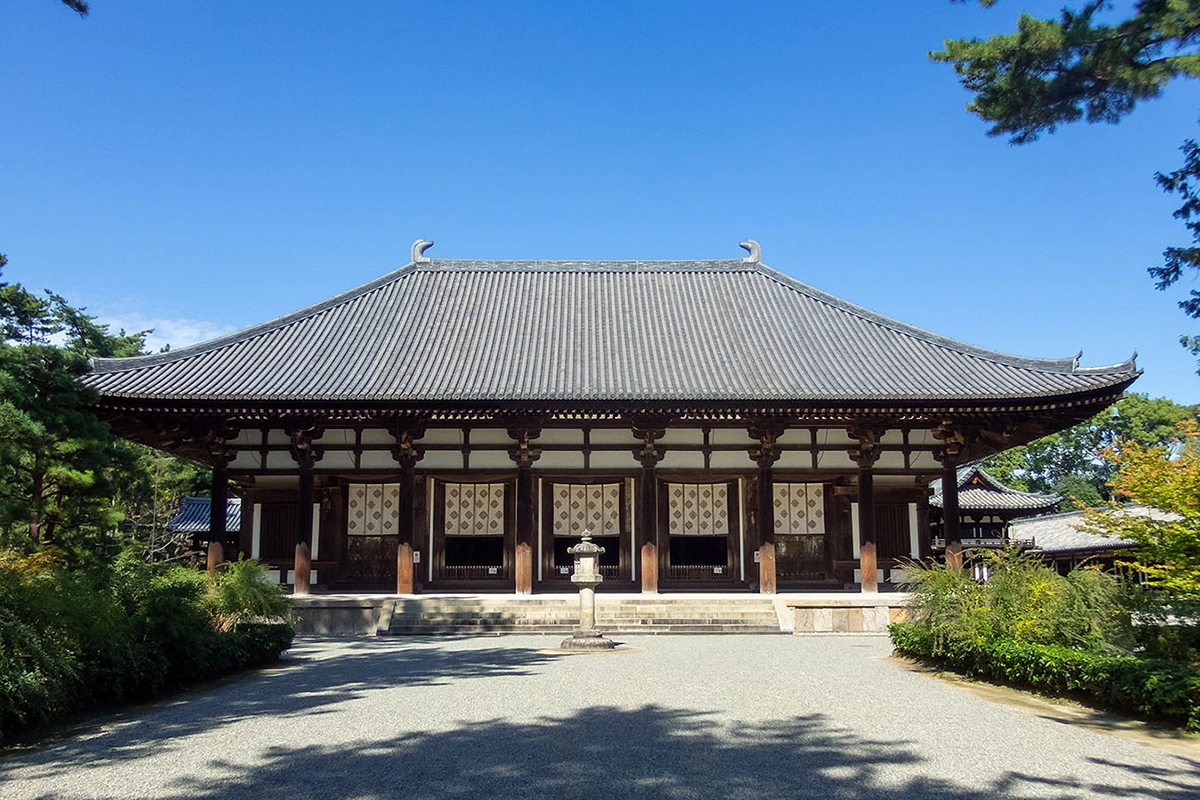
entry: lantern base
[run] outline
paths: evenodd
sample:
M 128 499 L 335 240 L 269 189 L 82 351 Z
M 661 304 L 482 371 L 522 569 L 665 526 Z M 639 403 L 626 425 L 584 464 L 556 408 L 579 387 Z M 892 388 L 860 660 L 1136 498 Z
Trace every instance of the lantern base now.
M 570 637 L 563 640 L 560 646 L 562 649 L 586 651 L 610 650 L 615 648 L 615 643 L 605 638 L 598 630 L 578 630 Z

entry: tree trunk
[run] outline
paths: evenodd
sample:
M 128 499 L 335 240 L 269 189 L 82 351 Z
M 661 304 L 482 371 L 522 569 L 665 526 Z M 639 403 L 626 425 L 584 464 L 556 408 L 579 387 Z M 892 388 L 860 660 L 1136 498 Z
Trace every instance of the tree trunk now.
M 33 543 L 40 543 L 41 531 L 41 512 L 44 490 L 44 478 L 43 457 L 41 453 L 36 453 L 34 459 L 34 466 L 31 472 L 32 480 L 30 505 L 29 510 L 30 514 L 29 533 Z

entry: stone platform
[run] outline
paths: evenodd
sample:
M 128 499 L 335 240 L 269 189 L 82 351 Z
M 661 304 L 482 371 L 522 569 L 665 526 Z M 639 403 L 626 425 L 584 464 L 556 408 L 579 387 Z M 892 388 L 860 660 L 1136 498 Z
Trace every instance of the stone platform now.
M 636 594 L 602 594 L 597 596 L 597 628 L 606 634 L 673 634 L 706 633 L 777 634 L 886 633 L 887 625 L 903 616 L 906 595 L 890 592 L 868 595 L 851 592 L 787 593 L 770 596 L 751 594 L 687 593 L 664 595 Z M 481 635 L 528 633 L 570 635 L 579 624 L 577 594 L 512 595 L 508 594 L 347 595 L 317 594 L 294 598 L 297 629 L 300 633 L 334 635 Z

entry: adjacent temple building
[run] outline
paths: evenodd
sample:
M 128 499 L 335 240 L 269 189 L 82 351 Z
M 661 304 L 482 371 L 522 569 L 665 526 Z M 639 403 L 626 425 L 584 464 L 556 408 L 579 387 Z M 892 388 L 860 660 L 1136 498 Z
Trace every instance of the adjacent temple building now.
M 940 504 L 947 558 L 957 558 L 961 548 L 958 466 L 1073 425 L 1112 404 L 1139 374 L 1134 362 L 1084 369 L 1074 359 L 1044 360 L 1007 355 L 958 342 L 870 312 L 761 264 L 758 243 L 744 242 L 747 258 L 697 261 L 489 261 L 429 259 L 430 241 L 416 242 L 408 266 L 311 307 L 213 341 L 165 353 L 125 359 L 96 359 L 86 380 L 100 395 L 100 411 L 121 436 L 211 464 L 213 472 L 210 537 L 230 557 L 240 552 L 265 560 L 302 594 L 312 581 L 331 587 L 400 591 L 561 591 L 569 588 L 570 547 L 587 530 L 602 547 L 603 589 L 651 592 L 698 588 L 760 591 L 844 588 L 875 592 L 898 559 L 930 555 L 930 479 L 943 478 Z M 227 530 L 225 508 L 231 481 L 243 500 L 239 529 Z

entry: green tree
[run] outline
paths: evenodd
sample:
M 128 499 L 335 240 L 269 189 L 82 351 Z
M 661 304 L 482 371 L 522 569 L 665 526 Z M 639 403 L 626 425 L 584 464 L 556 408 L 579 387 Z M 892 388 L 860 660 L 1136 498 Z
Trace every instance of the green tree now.
M 54 544 L 82 557 L 113 555 L 130 537 L 140 542 L 148 561 L 163 561 L 185 554 L 188 541 L 167 534 L 166 527 L 185 494 L 198 494 L 207 489 L 210 479 L 207 468 L 116 438 L 94 412 L 97 396 L 79 381 L 91 356 L 119 357 L 139 354 L 149 331 L 113 334 L 82 308 L 49 291 L 38 297 L 19 284 L 0 283 L 0 545 L 27 551 Z M 0 270 L 8 261 L 0 254 Z
M 55 542 L 75 552 L 95 551 L 106 542 L 122 515 L 112 501 L 109 469 L 114 440 L 108 428 L 94 413 L 96 395 L 79 382 L 90 355 L 126 355 L 139 352 L 145 334 L 112 336 L 81 309 L 74 309 L 59 295 L 36 296 L 18 284 L 0 283 L 0 470 L 0 533 L 6 546 L 40 546 Z M 55 335 L 65 337 L 63 347 L 50 342 Z
M 176 515 L 185 496 L 207 494 L 211 484 L 211 471 L 199 464 L 174 457 L 143 445 L 117 439 L 114 446 L 112 467 L 113 502 L 123 515 L 121 531 L 141 544 L 145 560 L 151 562 L 169 561 L 186 556 L 191 546 L 191 534 L 174 533 L 167 530 L 167 525 Z
M 1146 575 L 1149 583 L 1164 589 L 1174 597 L 1200 598 L 1200 449 L 1194 446 L 1200 439 L 1195 420 L 1180 424 L 1180 441 L 1191 446 L 1176 448 L 1143 445 L 1136 442 L 1123 442 L 1121 447 L 1106 450 L 1106 456 L 1119 470 L 1113 485 L 1120 496 L 1165 513 L 1157 516 L 1134 515 L 1115 510 L 1090 512 L 1086 518 L 1090 530 L 1131 539 L 1139 544 L 1128 564 Z
M 1149 446 L 1167 446 L 1176 440 L 1178 423 L 1195 417 L 1195 409 L 1175 403 L 1166 398 L 1149 398 L 1146 394 L 1130 393 L 1109 409 L 1076 426 L 987 458 L 983 462 L 984 469 L 1008 485 L 1023 491 L 1053 492 L 1064 498 L 1062 510 L 1073 510 L 1081 505 L 1095 505 L 1111 495 L 1110 481 L 1114 478 L 1114 465 L 1100 455 L 1102 451 L 1123 441 Z
M 1200 78 L 1200 0 L 1137 0 L 1126 18 L 1107 25 L 1098 18 L 1114 4 L 1105 0 L 1090 0 L 1077 9 L 1065 8 L 1057 20 L 1020 15 L 1015 33 L 994 35 L 986 39 L 947 39 L 942 51 L 929 53 L 933 60 L 952 64 L 964 87 L 975 95 L 966 108 L 991 124 L 988 135 L 1009 137 L 1013 143 L 1025 144 L 1054 131 L 1061 124 L 1079 121 L 1114 123 L 1133 111 L 1139 101 L 1158 97 L 1174 78 Z M 1183 143 L 1184 163 L 1180 169 L 1154 177 L 1162 189 L 1184 200 L 1174 214 L 1192 234 L 1191 246 L 1167 246 L 1162 264 L 1147 268 L 1160 291 L 1175 285 L 1186 272 L 1200 269 L 1200 149 L 1191 138 Z M 1194 290 L 1178 305 L 1191 317 L 1200 319 L 1200 291 Z M 1200 336 L 1182 335 L 1181 344 L 1200 356 Z M 992 6 L 996 0 L 978 0 L 982 6 Z

